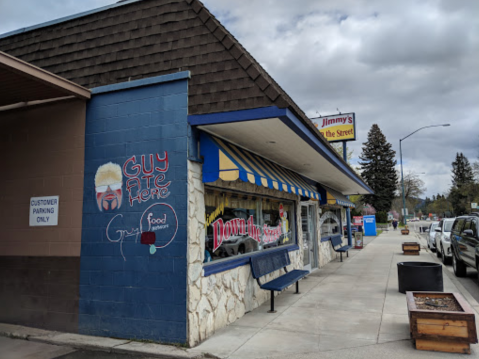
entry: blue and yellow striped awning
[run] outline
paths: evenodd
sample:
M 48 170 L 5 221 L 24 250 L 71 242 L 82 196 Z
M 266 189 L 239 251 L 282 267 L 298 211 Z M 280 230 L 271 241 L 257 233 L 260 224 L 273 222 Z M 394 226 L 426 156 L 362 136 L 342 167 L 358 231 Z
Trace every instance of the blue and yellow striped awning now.
M 273 189 L 296 194 L 316 200 L 320 200 L 321 196 L 313 185 L 309 184 L 302 176 L 277 164 L 236 146 L 230 143 L 202 132 L 200 136 L 201 150 L 201 154 L 204 158 L 203 171 L 203 182 L 207 183 L 214 182 L 218 179 L 225 181 L 234 181 L 238 179 L 258 185 Z
M 355 204 L 352 202 L 345 196 L 338 192 L 328 187 L 323 185 L 318 185 L 318 189 L 322 196 L 320 203 L 322 205 L 339 205 L 344 207 L 355 208 Z

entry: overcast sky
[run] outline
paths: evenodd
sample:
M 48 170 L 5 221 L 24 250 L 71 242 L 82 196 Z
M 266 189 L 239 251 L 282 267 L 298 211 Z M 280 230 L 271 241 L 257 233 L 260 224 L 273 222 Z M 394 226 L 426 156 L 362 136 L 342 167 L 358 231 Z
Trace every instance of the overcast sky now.
M 205 0 L 205 4 L 209 9 L 260 63 L 306 113 L 310 117 L 323 116 L 338 113 L 356 112 L 357 141 L 347 143 L 353 150 L 353 165 L 357 160 L 372 124 L 377 123 L 396 151 L 399 166 L 399 139 L 426 125 L 450 123 L 450 127 L 427 128 L 403 141 L 404 170 L 418 173 L 426 184 L 428 196 L 447 191 L 451 183 L 451 164 L 457 152 L 463 152 L 471 162 L 479 159 L 479 2 L 475 0 L 400 0 L 303 0 L 299 1 L 281 0 Z M 0 0 L 0 33 L 6 32 L 114 3 L 102 0 Z

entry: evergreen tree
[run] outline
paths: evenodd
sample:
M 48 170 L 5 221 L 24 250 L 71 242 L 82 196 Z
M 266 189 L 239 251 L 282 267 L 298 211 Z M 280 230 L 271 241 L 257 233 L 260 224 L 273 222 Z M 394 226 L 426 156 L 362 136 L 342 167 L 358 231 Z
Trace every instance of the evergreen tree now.
M 364 202 L 370 204 L 378 211 L 388 212 L 391 208 L 392 202 L 394 200 L 398 178 L 395 169 L 396 162 L 395 157 L 395 152 L 392 148 L 391 144 L 387 142 L 386 138 L 378 126 L 374 124 L 369 131 L 367 142 L 363 143 L 362 153 L 359 157 L 361 161 L 359 163 L 362 171 L 361 174 L 364 180 L 374 192 L 374 195 L 364 195 Z
M 469 212 L 470 207 L 470 203 L 474 200 L 475 196 L 476 187 L 474 183 L 474 175 L 472 167 L 468 159 L 461 153 L 457 153 L 455 161 L 452 164 L 452 186 L 450 192 L 449 199 L 452 205 L 455 214 L 460 215 Z
M 464 185 L 471 184 L 474 182 L 474 174 L 472 168 L 468 159 L 461 153 L 457 153 L 455 161 L 452 164 L 452 187 L 460 188 Z

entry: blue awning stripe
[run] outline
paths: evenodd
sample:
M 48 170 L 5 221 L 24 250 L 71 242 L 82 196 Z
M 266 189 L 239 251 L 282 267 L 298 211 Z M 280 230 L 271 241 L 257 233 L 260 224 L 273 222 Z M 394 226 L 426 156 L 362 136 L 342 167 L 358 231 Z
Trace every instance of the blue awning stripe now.
M 270 178 L 271 183 L 274 180 L 277 184 L 278 182 L 278 188 L 281 183 L 282 183 L 281 179 L 278 178 L 277 174 L 272 171 L 267 167 L 265 163 L 262 159 L 257 156 L 253 156 L 250 152 L 244 151 L 245 156 L 249 158 L 254 162 L 260 167 L 264 170 L 262 171 L 267 174 Z
M 315 188 L 304 180 L 300 175 L 277 164 L 225 141 L 202 132 L 200 133 L 201 153 L 204 159 L 203 170 L 203 182 L 207 183 L 216 181 L 219 178 L 226 180 L 233 180 L 240 179 L 245 182 L 255 183 L 257 185 L 264 186 L 268 188 L 285 191 L 318 200 L 322 198 Z

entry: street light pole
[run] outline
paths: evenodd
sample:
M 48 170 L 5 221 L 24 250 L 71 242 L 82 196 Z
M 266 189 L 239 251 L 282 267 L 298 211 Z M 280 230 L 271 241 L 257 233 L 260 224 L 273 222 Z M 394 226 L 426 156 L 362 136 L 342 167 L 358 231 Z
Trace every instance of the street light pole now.
M 401 171 L 402 193 L 403 209 L 403 213 L 404 225 L 406 225 L 406 206 L 405 201 L 404 182 L 403 169 L 402 150 L 402 146 L 401 148 L 402 140 L 404 139 L 400 139 L 399 143 L 400 147 L 400 153 Z
M 403 164 L 402 155 L 402 141 L 419 131 L 426 128 L 437 127 L 447 127 L 451 125 L 449 124 L 440 124 L 436 125 L 431 125 L 422 127 L 411 133 L 403 138 L 399 140 L 400 150 L 401 173 L 402 198 L 403 202 L 403 211 L 404 225 L 407 225 L 406 210 L 405 196 L 404 187 Z

